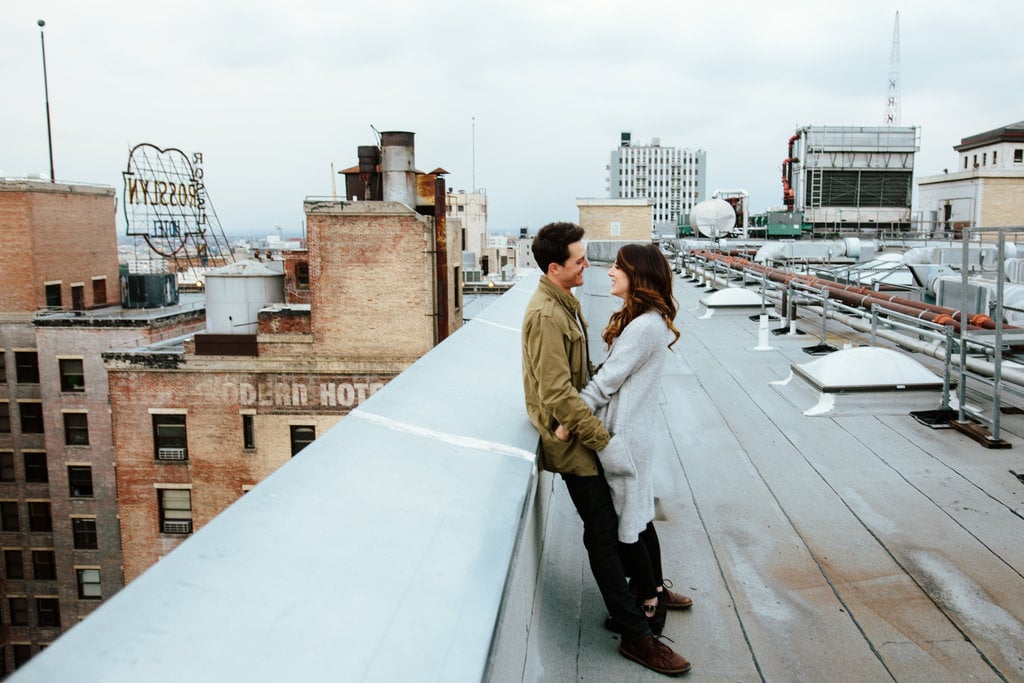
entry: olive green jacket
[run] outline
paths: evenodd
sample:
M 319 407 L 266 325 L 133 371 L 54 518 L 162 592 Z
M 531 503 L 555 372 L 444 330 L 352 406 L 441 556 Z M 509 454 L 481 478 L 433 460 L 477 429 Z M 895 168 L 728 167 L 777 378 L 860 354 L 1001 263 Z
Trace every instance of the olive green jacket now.
M 536 291 L 526 309 L 522 329 L 522 363 L 526 409 L 531 422 L 540 434 L 539 467 L 545 470 L 582 476 L 598 475 L 596 450 L 604 449 L 610 439 L 609 433 L 580 397 L 579 392 L 586 384 L 594 369 L 588 357 L 586 323 L 581 314 L 579 301 L 542 276 Z M 564 424 L 572 434 L 568 442 L 559 441 L 553 434 L 557 424 Z

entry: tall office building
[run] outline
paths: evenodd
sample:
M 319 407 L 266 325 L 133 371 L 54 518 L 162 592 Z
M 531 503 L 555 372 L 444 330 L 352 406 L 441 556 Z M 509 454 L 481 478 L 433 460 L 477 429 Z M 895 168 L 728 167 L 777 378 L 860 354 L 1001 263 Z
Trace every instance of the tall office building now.
M 694 206 L 706 198 L 707 189 L 706 153 L 702 150 L 692 150 L 661 146 L 659 138 L 653 138 L 649 145 L 632 145 L 631 132 L 622 132 L 619 147 L 612 151 L 607 177 L 609 197 L 626 199 L 645 198 L 651 201 L 653 208 L 652 231 L 661 234 L 674 234 L 681 218 L 685 219 Z

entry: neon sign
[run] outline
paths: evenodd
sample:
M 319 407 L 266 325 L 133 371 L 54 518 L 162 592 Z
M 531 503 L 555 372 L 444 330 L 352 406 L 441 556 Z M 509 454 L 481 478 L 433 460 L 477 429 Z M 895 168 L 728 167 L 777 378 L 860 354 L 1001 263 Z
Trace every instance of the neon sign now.
M 123 172 L 124 184 L 123 206 L 128 236 L 142 236 L 152 249 L 163 256 L 171 256 L 181 251 L 190 240 L 197 247 L 205 248 L 205 236 L 207 228 L 207 200 L 205 190 L 202 152 L 189 155 L 177 148 L 162 149 L 148 143 L 141 143 L 131 149 L 127 169 Z

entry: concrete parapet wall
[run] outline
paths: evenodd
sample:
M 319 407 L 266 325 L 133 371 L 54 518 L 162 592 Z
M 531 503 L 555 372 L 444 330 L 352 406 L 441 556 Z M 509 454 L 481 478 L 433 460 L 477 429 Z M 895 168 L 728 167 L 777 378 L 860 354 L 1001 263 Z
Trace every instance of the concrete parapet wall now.
M 518 680 L 525 669 L 527 639 L 553 477 L 536 473 L 537 434 L 526 417 L 522 397 L 520 333 L 522 314 L 537 282 L 535 273 L 405 370 L 336 425 L 29 662 L 9 679 L 18 682 L 64 680 L 67 676 L 110 683 L 159 680 L 275 682 L 434 680 L 445 681 Z

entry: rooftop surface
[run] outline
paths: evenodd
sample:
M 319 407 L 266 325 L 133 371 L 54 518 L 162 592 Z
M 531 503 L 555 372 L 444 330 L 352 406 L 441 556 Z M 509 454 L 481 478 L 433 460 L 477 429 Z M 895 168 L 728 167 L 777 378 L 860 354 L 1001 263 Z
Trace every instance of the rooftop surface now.
M 656 488 L 659 533 L 666 577 L 695 601 L 691 611 L 669 613 L 664 633 L 671 646 L 693 662 L 690 681 L 1024 681 L 1024 484 L 1011 473 L 1024 471 L 1021 416 L 1003 415 L 1001 436 L 1012 448 L 989 450 L 956 430 L 928 428 L 909 415 L 910 406 L 886 398 L 872 411 L 870 397 L 859 398 L 856 408 L 813 417 L 802 414 L 814 403 L 802 403 L 776 382 L 790 375 L 791 365 L 816 360 L 802 350 L 819 342 L 820 317 L 799 323 L 808 335 L 770 337 L 771 350 L 759 350 L 758 321 L 749 320 L 750 311 L 708 314 L 699 302 L 709 291 L 677 275 L 675 289 L 681 310 L 676 323 L 683 333 L 652 408 L 664 416 Z M 601 628 L 606 614 L 583 551 L 581 525 L 561 481 L 556 478 L 533 610 L 526 680 L 637 681 L 665 679 L 617 655 L 617 636 Z M 592 266 L 579 293 L 594 341 L 619 300 L 610 296 L 606 269 Z M 827 341 L 836 346 L 866 343 L 865 337 L 830 321 Z M 908 353 L 941 377 L 941 369 L 930 359 Z M 924 397 L 937 409 L 940 393 Z

